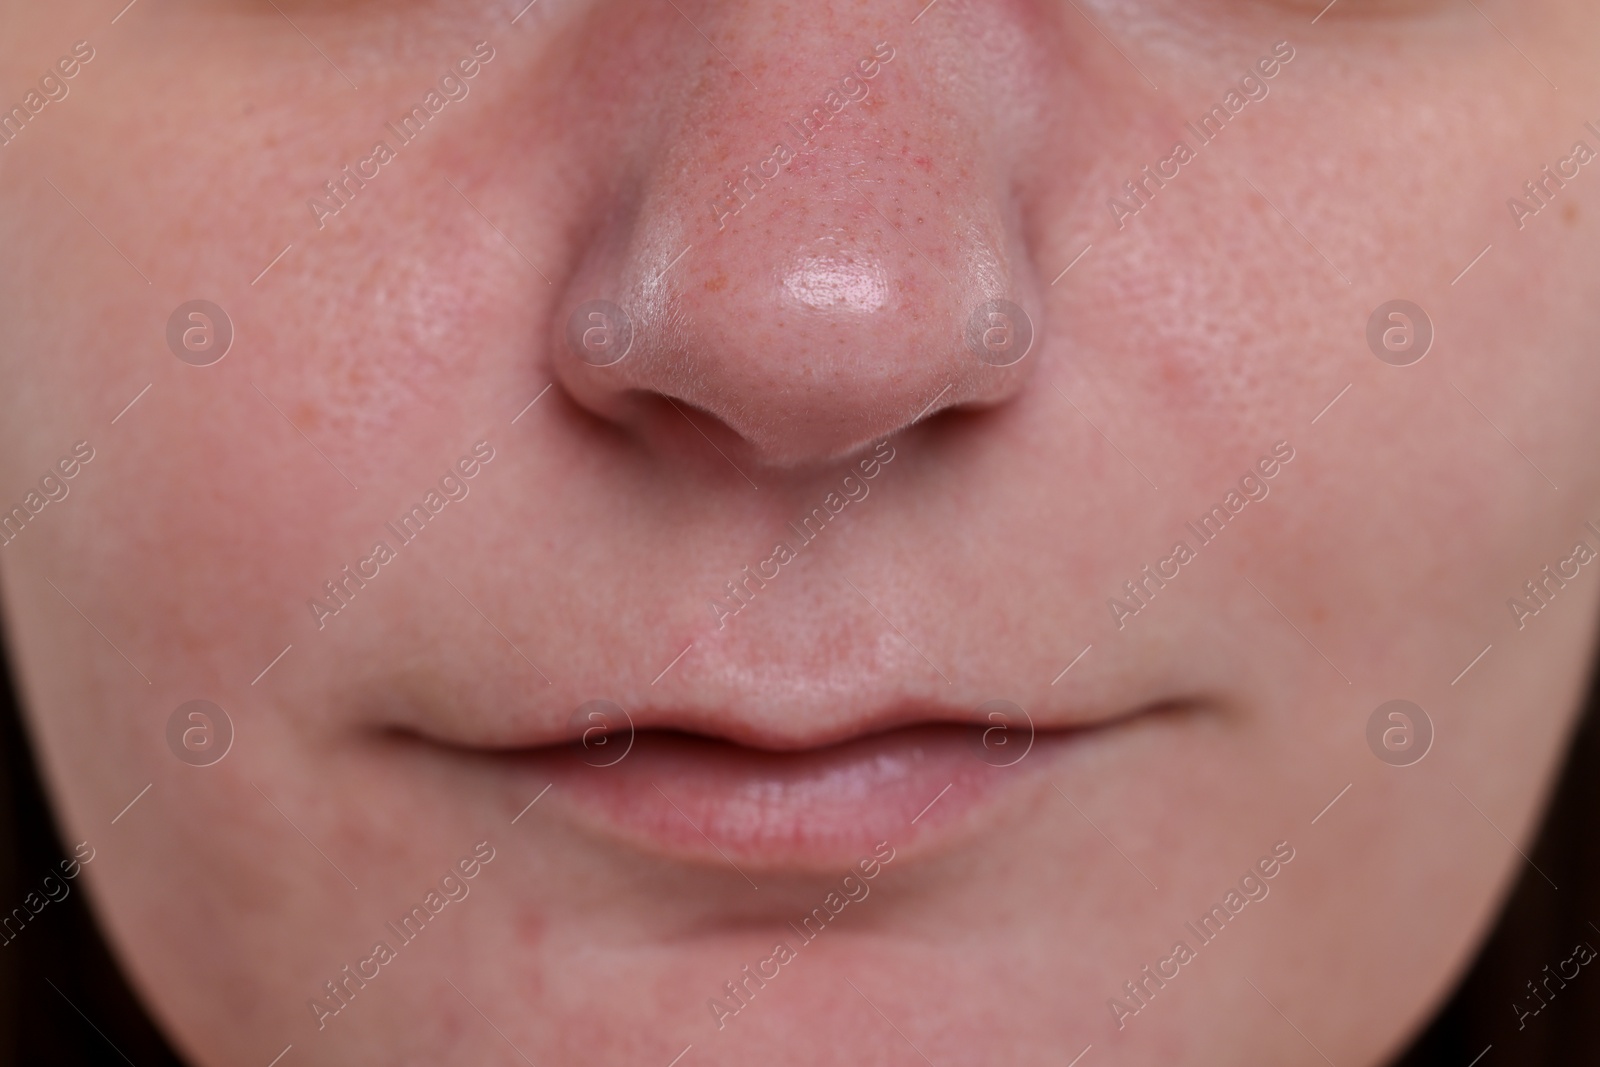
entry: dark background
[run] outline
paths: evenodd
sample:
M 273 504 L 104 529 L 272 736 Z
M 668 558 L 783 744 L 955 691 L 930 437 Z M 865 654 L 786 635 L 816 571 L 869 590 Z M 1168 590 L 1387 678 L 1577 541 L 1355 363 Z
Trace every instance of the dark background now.
M 1513 1003 L 1529 1003 L 1526 983 L 1571 956 L 1578 941 L 1600 946 L 1600 718 L 1595 685 L 1536 846 L 1529 855 L 1560 890 L 1523 863 L 1513 895 L 1473 967 L 1431 1025 L 1394 1067 L 1467 1067 L 1488 1048 L 1475 1067 L 1600 1065 L 1600 974 L 1600 960 L 1588 966 L 1519 1031 Z M 88 910 L 79 882 L 65 900 L 48 904 L 0 954 L 0 1065 L 74 1064 L 184 1067 L 151 1023 L 116 968 Z M 0 914 L 15 906 L 71 853 L 58 837 L 33 765 L 4 662 L 0 656 Z M 1396 906 L 1425 907 L 1427 902 L 1396 901 Z

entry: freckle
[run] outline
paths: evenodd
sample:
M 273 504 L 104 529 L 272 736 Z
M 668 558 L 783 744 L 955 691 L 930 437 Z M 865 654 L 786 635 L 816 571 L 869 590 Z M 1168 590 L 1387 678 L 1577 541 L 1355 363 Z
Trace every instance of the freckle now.
M 1579 206 L 1575 203 L 1570 201 L 1563 207 L 1562 217 L 1564 222 L 1571 226 L 1575 226 L 1580 214 Z
M 316 408 L 307 403 L 302 403 L 295 410 L 293 420 L 296 426 L 304 430 L 320 427 L 320 417 Z
M 719 271 L 715 277 L 708 280 L 704 283 L 704 288 L 710 292 L 720 292 L 726 288 L 728 279 L 724 272 Z
M 1328 614 L 1326 608 L 1320 605 L 1317 605 L 1312 607 L 1309 613 L 1309 618 L 1311 622 L 1319 624 L 1327 620 Z

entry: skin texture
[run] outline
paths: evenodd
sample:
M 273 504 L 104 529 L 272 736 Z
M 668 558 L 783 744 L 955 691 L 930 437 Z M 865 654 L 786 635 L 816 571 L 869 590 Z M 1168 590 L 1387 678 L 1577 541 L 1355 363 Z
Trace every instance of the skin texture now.
M 1474 950 L 1520 860 L 1591 666 L 1599 573 L 1587 566 L 1521 627 L 1506 602 L 1600 521 L 1595 219 L 1600 171 L 1587 166 L 1520 228 L 1505 202 L 1600 122 L 1594 5 L 1343 1 L 1313 23 L 1321 4 L 1132 2 L 736 3 L 373 4 L 146 0 L 118 16 L 118 3 L 0 4 L 0 89 L 8 106 L 81 39 L 95 55 L 0 154 L 0 502 L 16 503 L 80 440 L 95 456 L 0 554 L 9 648 L 66 840 L 97 850 L 83 877 L 119 957 L 164 1029 L 194 1063 L 374 1064 L 651 1063 L 815 1063 L 1060 1064 L 1093 1045 L 1087 1064 L 1381 1064 L 1425 1019 Z M 592 799 L 528 749 L 573 737 L 572 709 L 603 696 L 639 721 L 790 753 L 1007 699 L 1028 710 L 1041 741 L 988 798 L 903 827 L 871 893 L 720 1028 L 706 1002 L 762 957 L 882 837 L 845 827 L 813 853 L 751 833 L 722 854 L 594 822 Z M 883 440 L 896 456 L 821 538 L 722 625 L 708 602 Z M 454 902 L 321 1029 L 308 1001 L 482 841 L 495 852 Z M 482 439 L 495 458 L 335 616 L 317 621 L 306 603 Z M 1279 841 L 1294 850 L 1269 887 L 1122 1027 L 1108 1005 Z M 1269 486 L 1121 627 L 1107 604 L 1280 441 L 1294 451 Z M 494 58 L 335 215 L 307 206 L 481 40 Z M 564 344 L 572 309 L 599 298 L 629 309 L 635 346 L 614 368 L 585 365 Z M 1038 338 L 1022 362 L 991 368 L 965 345 L 972 310 L 1000 297 L 1026 308 Z M 222 304 L 237 333 L 226 359 L 195 368 L 167 350 L 167 316 L 191 298 Z M 200 697 L 225 707 L 237 736 L 221 763 L 186 766 L 165 739 L 173 708 Z M 1368 316 L 1396 297 L 1425 307 L 1437 337 L 1420 363 L 1390 367 L 1367 348 Z M 1396 697 L 1424 707 L 1437 735 L 1426 759 L 1398 769 L 1368 750 L 1368 716 Z M 1294 55 L 1208 146 L 1185 130 L 1282 40 Z M 805 149 L 789 129 L 882 42 L 894 54 Z M 1196 156 L 1122 226 L 1106 202 L 1181 137 Z M 729 218 L 710 205 L 781 140 L 798 157 Z

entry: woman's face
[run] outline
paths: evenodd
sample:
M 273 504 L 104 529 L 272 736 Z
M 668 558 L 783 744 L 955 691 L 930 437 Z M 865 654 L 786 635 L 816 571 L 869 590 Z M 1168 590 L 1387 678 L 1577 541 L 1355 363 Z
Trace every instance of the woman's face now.
M 923 1063 L 1119 1064 L 1380 1063 L 1436 1006 L 1513 879 L 1587 677 L 1600 584 L 1597 261 L 1600 11 L 1585 3 L 1204 0 L 865 0 L 851 4 L 686 0 L 411 3 L 121 0 L 3 6 L 0 160 L 0 497 L 9 646 L 66 841 L 94 848 L 83 875 L 120 958 L 165 1029 L 197 1063 L 439 1063 Z

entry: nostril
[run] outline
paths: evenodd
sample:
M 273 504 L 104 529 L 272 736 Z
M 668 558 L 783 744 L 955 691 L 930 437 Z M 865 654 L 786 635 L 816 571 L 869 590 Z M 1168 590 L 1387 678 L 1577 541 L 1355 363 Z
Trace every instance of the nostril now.
M 753 489 L 760 487 L 747 471 L 752 467 L 750 442 L 742 435 L 717 415 L 689 402 L 666 395 L 640 392 L 635 400 L 641 410 L 640 423 L 650 427 L 648 435 L 658 450 L 662 442 L 675 439 L 685 442 L 684 451 L 692 455 L 708 445 L 728 467 Z
M 770 278 L 779 299 L 766 308 L 767 330 L 740 329 L 719 303 L 700 304 L 693 317 L 669 300 L 664 315 L 647 298 L 634 309 L 602 296 L 570 305 L 560 341 L 557 376 L 577 403 L 640 443 L 670 452 L 679 463 L 729 468 L 753 486 L 762 468 L 795 470 L 840 462 L 864 447 L 949 412 L 974 413 L 994 408 L 1015 393 L 1040 336 L 1033 317 L 1020 303 L 1004 298 L 981 300 L 964 315 L 948 304 L 929 316 L 935 326 L 900 319 L 893 275 L 878 258 L 834 251 L 794 253 Z M 941 426 L 961 425 L 959 419 L 938 419 Z

